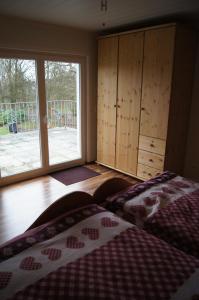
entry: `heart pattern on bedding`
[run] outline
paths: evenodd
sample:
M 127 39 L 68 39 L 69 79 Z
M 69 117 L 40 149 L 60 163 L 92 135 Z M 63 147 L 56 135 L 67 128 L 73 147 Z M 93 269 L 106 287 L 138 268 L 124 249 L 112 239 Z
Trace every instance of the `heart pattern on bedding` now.
M 83 248 L 85 244 L 84 243 L 84 242 L 79 241 L 77 237 L 73 236 L 69 236 L 66 241 L 66 246 L 67 248 L 76 249 Z
M 12 272 L 0 272 L 0 289 L 1 289 L 5 288 L 8 284 L 12 276 Z
M 21 262 L 20 267 L 21 269 L 26 270 L 36 270 L 41 268 L 42 266 L 42 264 L 38 262 L 35 262 L 35 258 L 31 256 L 24 258 Z
M 47 255 L 48 255 L 48 259 L 52 261 L 54 261 L 60 258 L 61 256 L 62 251 L 60 249 L 52 248 L 45 248 L 47 249 L 43 249 L 41 252 L 42 254 Z
M 99 239 L 99 230 L 95 228 L 83 228 L 82 230 L 82 234 L 83 234 L 89 237 L 90 240 L 95 240 Z
M 103 217 L 101 220 L 101 222 L 102 226 L 107 227 L 114 227 L 118 226 L 119 223 L 117 221 L 110 219 L 112 218 L 107 217 Z

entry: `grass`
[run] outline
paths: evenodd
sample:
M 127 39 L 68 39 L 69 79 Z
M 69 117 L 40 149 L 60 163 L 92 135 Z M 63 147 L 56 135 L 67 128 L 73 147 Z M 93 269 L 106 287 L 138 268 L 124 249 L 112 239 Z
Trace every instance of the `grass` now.
M 24 122 L 20 124 L 17 124 L 17 126 L 18 132 L 22 131 L 26 132 L 24 131 L 28 131 L 35 130 L 37 126 L 38 125 L 34 123 L 36 122 L 26 121 L 28 122 Z M 6 126 L 2 127 L 0 127 L 0 136 L 9 134 L 10 133 L 8 127 Z
M 0 135 L 5 135 L 9 134 L 9 131 L 7 127 L 0 127 Z

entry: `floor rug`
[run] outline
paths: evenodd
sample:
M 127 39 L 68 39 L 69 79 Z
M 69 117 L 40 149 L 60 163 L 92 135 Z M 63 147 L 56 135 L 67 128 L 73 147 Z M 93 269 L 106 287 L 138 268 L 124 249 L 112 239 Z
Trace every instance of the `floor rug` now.
M 100 173 L 98 173 L 85 167 L 81 166 L 82 167 L 75 167 L 65 170 L 54 172 L 50 174 L 50 176 L 66 185 L 68 185 L 82 181 L 90 178 L 93 177 L 100 175 Z

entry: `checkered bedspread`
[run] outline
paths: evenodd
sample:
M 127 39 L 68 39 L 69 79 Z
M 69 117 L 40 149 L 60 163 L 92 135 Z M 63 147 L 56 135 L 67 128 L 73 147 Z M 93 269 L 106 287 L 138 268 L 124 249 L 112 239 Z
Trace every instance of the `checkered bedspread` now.
M 196 299 L 199 295 L 198 281 L 199 277 L 199 260 L 180 251 L 165 242 L 122 220 L 115 215 L 95 205 L 90 205 L 63 215 L 53 221 L 27 232 L 2 246 L 0 250 L 1 257 L 0 270 L 0 299 L 18 299 L 22 300 L 45 299 L 114 299 L 159 300 L 164 299 L 181 300 Z
M 120 216 L 134 224 L 165 240 L 174 246 L 186 252 L 199 258 L 199 183 L 194 182 L 169 172 L 166 172 L 159 176 L 143 183 L 131 187 L 108 198 L 106 207 Z
M 199 258 L 199 189 L 198 189 L 188 194 L 185 194 L 180 197 L 162 209 L 157 211 L 154 215 L 145 222 L 144 228 L 149 232 L 155 235 L 187 253 Z

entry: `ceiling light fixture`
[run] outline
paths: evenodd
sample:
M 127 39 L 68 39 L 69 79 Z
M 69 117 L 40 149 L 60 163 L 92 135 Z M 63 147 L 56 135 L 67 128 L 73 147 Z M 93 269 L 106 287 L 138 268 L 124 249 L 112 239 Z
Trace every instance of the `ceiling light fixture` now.
M 101 11 L 105 11 L 106 13 L 107 9 L 107 0 L 101 0 Z
M 100 3 L 100 8 L 101 12 L 107 13 L 108 7 L 108 1 L 106 0 L 101 0 Z M 104 22 L 106 21 L 102 22 L 102 27 L 105 27 L 106 26 L 106 22 Z

